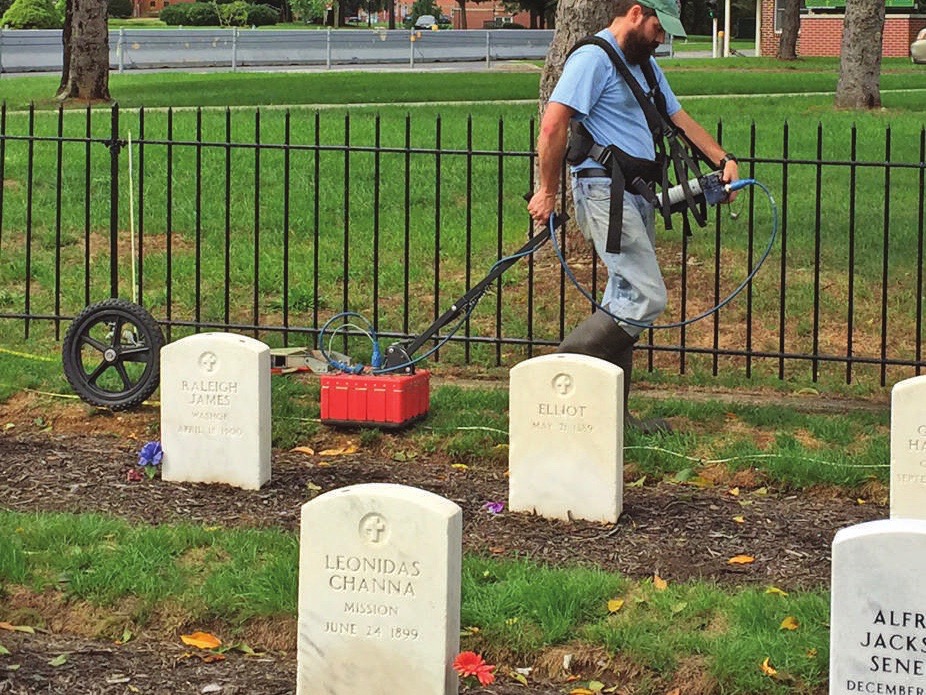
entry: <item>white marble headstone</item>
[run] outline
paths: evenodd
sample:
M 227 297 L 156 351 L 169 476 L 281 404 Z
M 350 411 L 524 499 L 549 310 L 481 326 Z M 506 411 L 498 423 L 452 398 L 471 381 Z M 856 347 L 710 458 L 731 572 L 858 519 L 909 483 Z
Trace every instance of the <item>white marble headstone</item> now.
M 910 519 L 889 519 L 860 524 L 838 531 L 832 546 L 832 571 L 830 633 L 830 695 L 854 693 L 893 693 L 897 695 L 926 695 L 926 608 L 923 579 L 926 574 L 926 521 Z
M 510 370 L 509 423 L 509 506 L 512 511 L 528 511 L 550 518 L 616 522 L 623 508 L 623 372 L 619 367 L 594 357 L 565 353 L 558 353 L 529 359 Z
M 271 478 L 271 419 L 270 352 L 267 345 L 250 337 L 224 333 L 204 333 L 190 336 L 166 345 L 161 351 L 161 443 L 164 453 L 161 476 L 165 481 L 222 483 L 246 489 L 258 489 Z
M 891 429 L 891 455 L 890 518 L 907 518 L 926 519 L 926 375 L 900 381 L 892 388 Z
M 328 492 L 302 506 L 301 515 L 298 622 L 297 695 L 338 695 L 410 693 L 433 695 L 457 694 L 459 680 L 451 665 L 459 650 L 462 531 L 462 512 L 456 504 L 433 493 L 401 485 L 376 483 L 355 485 Z

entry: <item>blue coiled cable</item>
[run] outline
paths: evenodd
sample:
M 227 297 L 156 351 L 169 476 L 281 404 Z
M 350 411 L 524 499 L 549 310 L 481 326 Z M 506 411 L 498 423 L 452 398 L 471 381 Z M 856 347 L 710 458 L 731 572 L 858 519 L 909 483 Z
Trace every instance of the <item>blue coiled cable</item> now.
M 774 198 L 766 186 L 754 179 L 739 179 L 726 187 L 730 193 L 754 185 L 761 189 L 769 199 L 772 213 L 772 229 L 767 246 L 744 280 L 726 297 L 715 306 L 691 318 L 666 324 L 650 324 L 614 315 L 598 303 L 595 299 L 580 283 L 570 268 L 556 239 L 555 226 L 555 215 L 551 214 L 549 222 L 551 239 L 555 253 L 567 276 L 580 293 L 598 309 L 619 322 L 645 329 L 670 329 L 686 326 L 714 314 L 729 303 L 749 285 L 772 251 L 778 234 L 778 210 Z M 383 374 L 403 370 L 427 358 L 444 346 L 469 318 L 484 294 L 472 300 L 458 323 L 428 351 L 403 363 L 387 368 L 382 368 L 383 359 L 375 329 L 370 321 L 357 312 L 347 311 L 332 316 L 320 329 L 318 339 L 319 348 L 323 356 L 330 365 L 343 372 L 357 374 L 364 370 L 364 364 L 350 365 L 332 358 L 324 346 L 324 336 L 330 325 L 338 319 L 353 317 L 361 319 L 367 326 L 366 330 L 354 324 L 346 323 L 332 331 L 332 337 L 341 330 L 352 327 L 364 333 L 372 343 L 371 365 L 373 374 Z M 532 249 L 498 259 L 490 269 L 490 273 L 500 264 L 527 256 L 535 252 L 539 246 Z
M 748 286 L 772 251 L 777 238 L 778 228 L 778 217 L 777 206 L 771 193 L 767 187 L 754 179 L 740 179 L 726 186 L 729 192 L 737 191 L 750 186 L 756 186 L 765 192 L 770 202 L 772 213 L 772 229 L 768 244 L 760 257 L 744 280 L 726 297 L 716 305 L 698 315 L 676 322 L 661 324 L 651 324 L 624 317 L 617 316 L 606 309 L 583 287 L 567 264 L 552 228 L 554 216 L 550 216 L 551 239 L 555 252 L 567 276 L 580 293 L 598 309 L 618 322 L 644 329 L 671 329 L 686 326 L 703 319 L 715 313 L 730 302 Z

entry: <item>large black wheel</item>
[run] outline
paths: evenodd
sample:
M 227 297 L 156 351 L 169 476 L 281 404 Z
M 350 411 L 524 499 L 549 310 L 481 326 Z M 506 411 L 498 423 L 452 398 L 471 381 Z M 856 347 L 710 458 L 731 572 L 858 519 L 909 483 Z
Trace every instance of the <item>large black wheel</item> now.
M 154 318 L 141 306 L 121 299 L 108 299 L 85 308 L 72 322 L 65 335 L 63 347 L 63 366 L 66 377 L 78 395 L 90 404 L 116 410 L 136 408 L 158 388 L 160 374 L 159 353 L 164 344 L 163 333 Z

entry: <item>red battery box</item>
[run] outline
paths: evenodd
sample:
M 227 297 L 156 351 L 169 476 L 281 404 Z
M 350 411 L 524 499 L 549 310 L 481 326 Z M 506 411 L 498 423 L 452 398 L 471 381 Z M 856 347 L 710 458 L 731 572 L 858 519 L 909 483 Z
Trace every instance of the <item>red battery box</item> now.
M 321 420 L 324 424 L 348 426 L 365 426 L 394 429 L 406 426 L 425 417 L 429 408 L 429 371 L 422 370 L 410 375 L 369 375 L 337 374 L 320 376 L 321 390 Z

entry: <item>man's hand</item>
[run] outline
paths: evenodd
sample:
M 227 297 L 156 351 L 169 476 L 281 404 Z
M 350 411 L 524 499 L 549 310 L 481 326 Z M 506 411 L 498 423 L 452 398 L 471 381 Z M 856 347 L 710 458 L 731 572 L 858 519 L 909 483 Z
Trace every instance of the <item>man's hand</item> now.
M 732 183 L 736 181 L 740 178 L 738 172 L 738 164 L 736 160 L 732 159 L 725 162 L 722 172 L 721 179 L 726 184 Z M 725 203 L 731 203 L 738 195 L 740 191 L 731 191 Z
M 528 212 L 536 223 L 544 225 L 548 224 L 550 216 L 555 210 L 557 195 L 555 192 L 551 193 L 541 190 L 537 190 L 528 202 Z

